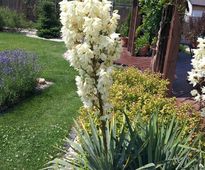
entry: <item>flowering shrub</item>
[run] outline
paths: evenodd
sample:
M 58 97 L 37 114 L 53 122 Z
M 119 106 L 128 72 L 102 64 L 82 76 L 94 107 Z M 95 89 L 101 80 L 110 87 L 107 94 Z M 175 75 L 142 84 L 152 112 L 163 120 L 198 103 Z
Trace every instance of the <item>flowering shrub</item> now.
M 192 60 L 193 69 L 189 72 L 187 73 L 189 74 L 188 79 L 195 89 L 191 91 L 191 93 L 195 98 L 195 100 L 200 102 L 201 106 L 202 115 L 205 116 L 205 95 L 205 39 L 199 38 L 198 40 L 199 44 L 198 45 L 198 49 L 196 49 L 194 50 L 194 54 L 195 54 L 193 59 Z
M 37 75 L 38 71 L 38 68 L 36 60 L 36 56 L 30 53 L 25 52 L 20 50 L 16 50 L 12 51 L 6 51 L 0 52 L 0 105 L 0 111 L 6 107 L 14 103 L 19 99 L 24 96 L 29 92 L 30 92 L 35 88 Z
M 111 77 L 113 61 L 119 57 L 120 51 L 120 46 L 118 34 L 115 33 L 119 16 L 116 11 L 111 14 L 111 2 L 106 0 L 101 1 L 97 0 L 71 1 L 64 0 L 60 3 L 61 9 L 61 22 L 63 26 L 62 31 L 63 39 L 68 49 L 67 53 L 65 54 L 69 61 L 71 65 L 79 72 L 79 76 L 76 77 L 76 82 L 78 89 L 78 95 L 80 96 L 85 108 L 97 107 L 99 111 L 99 116 L 106 116 L 107 112 L 111 107 L 108 101 L 109 94 L 107 89 L 111 86 L 112 82 L 112 78 Z

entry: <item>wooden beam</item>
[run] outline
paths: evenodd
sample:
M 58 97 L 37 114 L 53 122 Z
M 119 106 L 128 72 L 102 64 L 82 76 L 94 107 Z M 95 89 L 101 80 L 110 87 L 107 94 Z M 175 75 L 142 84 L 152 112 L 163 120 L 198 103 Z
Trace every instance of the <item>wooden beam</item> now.
M 171 23 L 173 14 L 174 6 L 175 5 L 167 5 L 163 10 L 160 26 L 159 35 L 158 34 L 157 50 L 156 54 L 153 59 L 152 65 L 152 69 L 154 72 L 158 72 L 163 74 L 164 65 L 166 52 L 167 52 L 167 45 L 169 37 Z
M 134 45 L 135 39 L 135 35 L 137 27 L 137 23 L 138 11 L 139 10 L 138 7 L 138 0 L 133 0 L 132 11 L 130 26 L 129 32 L 128 43 L 128 50 L 133 56 L 135 53 L 135 43 Z
M 175 6 L 175 8 L 172 21 L 171 23 L 169 36 L 165 58 L 163 72 L 163 78 L 169 80 L 169 84 L 168 88 L 169 90 L 169 94 L 173 93 L 172 92 L 172 87 L 174 79 L 176 72 L 176 65 L 178 57 L 179 47 L 181 35 L 182 25 L 182 23 L 180 19 L 180 16 L 176 8 Z

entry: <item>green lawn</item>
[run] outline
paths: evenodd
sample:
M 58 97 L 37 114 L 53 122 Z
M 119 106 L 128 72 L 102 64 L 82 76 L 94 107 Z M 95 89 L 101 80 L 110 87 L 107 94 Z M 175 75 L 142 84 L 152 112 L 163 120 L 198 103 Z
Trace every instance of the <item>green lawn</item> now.
M 23 101 L 9 110 L 4 114 L 0 116 L 0 170 L 8 170 L 12 169 L 23 170 L 21 169 L 30 170 L 35 170 L 44 167 L 46 163 L 54 157 L 58 155 L 59 151 L 55 146 L 63 146 L 64 142 L 63 140 L 68 134 L 73 122 L 73 118 L 76 118 L 78 108 L 80 107 L 81 103 L 76 93 L 75 78 L 76 72 L 69 66 L 68 62 L 64 60 L 62 56 L 66 49 L 63 43 L 46 41 L 37 39 L 29 38 L 22 35 L 9 33 L 0 33 L 0 51 L 12 49 L 22 49 L 36 53 L 39 57 L 39 61 L 41 65 L 42 69 L 41 77 L 43 77 L 50 81 L 54 82 L 54 85 L 44 91 L 40 94 L 31 97 Z

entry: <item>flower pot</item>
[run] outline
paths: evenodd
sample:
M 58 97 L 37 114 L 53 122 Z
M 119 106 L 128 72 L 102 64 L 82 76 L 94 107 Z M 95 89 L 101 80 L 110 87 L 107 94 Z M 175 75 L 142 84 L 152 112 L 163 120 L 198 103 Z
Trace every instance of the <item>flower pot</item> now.
M 148 52 L 149 48 L 149 45 L 145 45 L 144 47 L 140 48 L 139 53 L 140 56 L 146 56 Z
M 121 37 L 121 41 L 122 47 L 127 47 L 128 45 L 128 37 Z
M 192 42 L 192 46 L 193 48 L 197 48 L 197 47 L 199 43 L 198 44 L 197 40 L 193 40 Z

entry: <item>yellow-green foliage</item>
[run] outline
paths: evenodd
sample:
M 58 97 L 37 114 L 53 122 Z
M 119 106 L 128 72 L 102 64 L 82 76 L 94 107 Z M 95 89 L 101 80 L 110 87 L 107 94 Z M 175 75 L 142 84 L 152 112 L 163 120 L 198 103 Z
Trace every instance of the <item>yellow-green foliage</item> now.
M 175 98 L 170 98 L 166 97 L 167 86 L 168 82 L 165 80 L 161 79 L 160 75 L 147 72 L 142 73 L 142 72 L 134 68 L 129 68 L 127 69 L 120 69 L 116 71 L 113 76 L 114 80 L 113 85 L 110 89 L 110 102 L 113 106 L 113 115 L 117 117 L 118 121 L 121 122 L 123 117 L 123 112 L 126 107 L 126 113 L 130 119 L 132 121 L 137 123 L 142 121 L 144 122 L 148 121 L 150 116 L 154 113 L 158 113 L 159 122 L 169 122 L 175 116 L 183 125 L 185 122 L 185 133 L 188 133 L 200 124 L 200 114 L 194 111 L 191 106 L 186 104 L 181 106 L 177 106 Z M 87 112 L 91 112 L 81 108 L 81 120 L 85 120 Z M 94 110 L 92 112 L 94 115 Z
M 168 82 L 165 80 L 161 79 L 159 74 L 153 74 L 149 72 L 142 72 L 134 68 L 127 68 L 129 69 L 119 70 L 114 73 L 114 83 L 110 90 L 110 96 L 111 94 L 110 100 L 113 105 L 114 109 L 114 113 L 118 113 L 123 111 L 126 106 L 127 113 L 130 119 L 137 122 L 142 121 L 147 121 L 149 117 L 152 113 L 158 113 L 159 120 L 162 121 L 167 122 L 171 120 L 173 116 L 176 116 L 183 124 L 186 119 L 187 123 L 186 130 L 188 131 L 193 129 L 197 125 L 199 125 L 200 117 L 198 113 L 193 113 L 193 109 L 188 105 L 177 106 L 175 98 L 167 98 L 166 94 Z M 117 115 L 118 119 L 121 119 L 121 116 Z

